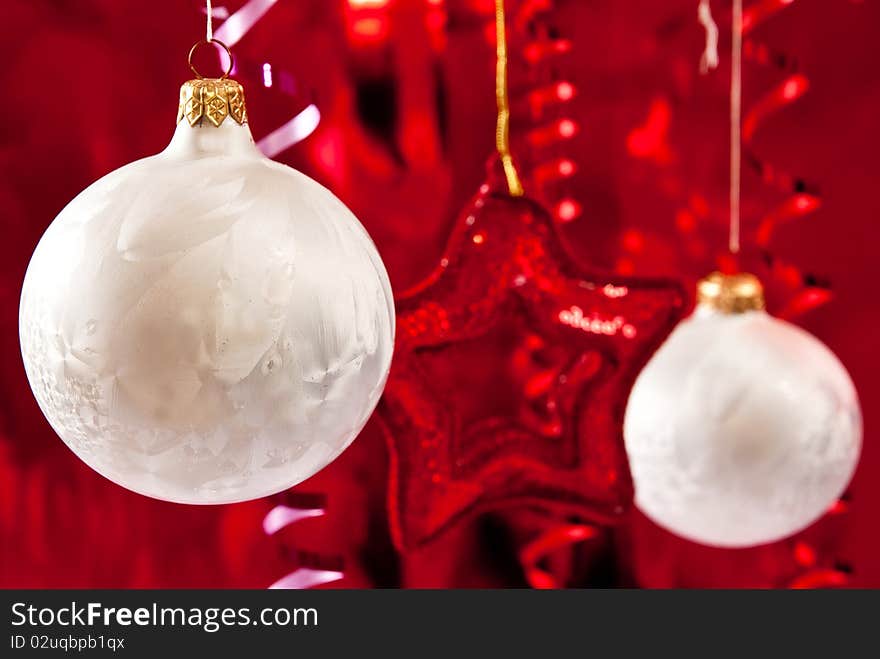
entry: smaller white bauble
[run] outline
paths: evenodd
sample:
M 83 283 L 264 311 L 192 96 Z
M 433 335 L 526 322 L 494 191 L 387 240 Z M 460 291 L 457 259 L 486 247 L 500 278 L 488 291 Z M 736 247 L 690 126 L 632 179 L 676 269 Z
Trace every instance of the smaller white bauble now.
M 105 176 L 77 196 L 50 225 L 35 251 L 25 278 L 20 305 L 20 339 L 27 376 L 40 407 L 59 436 L 89 466 L 121 486 L 159 499 L 200 504 L 242 501 L 275 493 L 308 478 L 336 458 L 360 432 L 380 397 L 391 364 L 395 308 L 382 260 L 363 227 L 341 201 L 309 177 L 264 157 L 257 149 L 248 128 L 240 85 L 229 80 L 196 80 L 183 86 L 178 127 L 169 146 L 160 154 L 134 162 Z
M 658 525 L 689 540 L 719 547 L 747 547 L 776 541 L 798 532 L 821 517 L 848 485 L 859 457 L 862 432 L 860 408 L 853 383 L 839 360 L 827 347 L 807 332 L 764 313 L 759 282 L 749 275 L 725 276 L 715 274 L 700 283 L 701 301 L 694 314 L 677 327 L 640 374 L 632 390 L 625 415 L 624 434 L 635 490 L 635 505 Z M 752 299 L 752 309 L 731 309 L 739 304 Z

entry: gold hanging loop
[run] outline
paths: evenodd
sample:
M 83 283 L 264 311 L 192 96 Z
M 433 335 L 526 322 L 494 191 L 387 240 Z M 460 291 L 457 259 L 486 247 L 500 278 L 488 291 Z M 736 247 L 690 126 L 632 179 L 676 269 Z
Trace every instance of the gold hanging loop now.
M 214 38 L 201 40 L 195 43 L 190 50 L 188 56 L 188 63 L 190 68 L 198 79 L 204 79 L 193 63 L 193 57 L 196 51 L 202 46 L 213 44 L 217 45 L 225 51 L 228 59 L 228 64 L 226 69 L 220 77 L 220 80 L 226 79 L 232 70 L 234 62 L 230 48 L 222 42 Z

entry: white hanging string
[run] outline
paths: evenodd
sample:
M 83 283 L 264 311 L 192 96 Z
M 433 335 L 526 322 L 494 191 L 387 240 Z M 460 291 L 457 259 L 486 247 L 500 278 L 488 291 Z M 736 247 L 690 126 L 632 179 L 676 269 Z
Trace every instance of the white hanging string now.
M 730 208 L 729 227 L 729 251 L 736 255 L 740 249 L 741 164 L 742 136 L 741 138 L 742 107 L 742 0 L 733 0 L 731 51 L 730 118 L 730 180 L 729 203 Z M 719 30 L 711 14 L 710 0 L 700 0 L 698 8 L 698 20 L 706 31 L 706 46 L 701 58 L 700 69 L 703 74 L 717 67 L 719 62 L 718 47 Z
M 206 41 L 209 43 L 213 41 L 213 17 L 212 0 L 206 0 L 206 13 L 207 17 L 206 26 Z
M 742 146 L 741 132 L 742 96 L 742 14 L 743 4 L 742 0 L 733 0 L 731 62 L 730 117 L 730 216 L 729 249 L 732 254 L 737 254 L 740 249 L 741 150 Z

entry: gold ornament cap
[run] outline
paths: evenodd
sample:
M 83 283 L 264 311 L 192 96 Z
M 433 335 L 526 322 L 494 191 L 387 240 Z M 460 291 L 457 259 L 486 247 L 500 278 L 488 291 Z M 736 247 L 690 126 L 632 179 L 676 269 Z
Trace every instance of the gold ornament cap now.
M 192 127 L 208 121 L 218 128 L 229 117 L 240 125 L 247 123 L 247 114 L 243 86 L 236 81 L 225 78 L 200 78 L 187 81 L 181 87 L 177 119 L 177 123 L 185 119 Z
M 206 120 L 218 128 L 228 116 L 241 125 L 247 123 L 247 115 L 243 88 L 241 84 L 227 77 L 233 68 L 234 59 L 228 46 L 217 39 L 210 38 L 195 43 L 189 52 L 188 61 L 190 68 L 197 77 L 184 83 L 181 87 L 177 119 L 177 124 L 185 118 L 190 126 L 200 125 Z M 206 78 L 201 75 L 193 63 L 193 56 L 200 47 L 214 45 L 226 53 L 228 65 L 220 78 Z
M 765 305 L 763 286 L 757 277 L 749 273 L 724 274 L 719 272 L 714 272 L 698 282 L 697 289 L 697 300 L 699 304 L 708 306 L 720 312 L 729 314 L 764 309 Z

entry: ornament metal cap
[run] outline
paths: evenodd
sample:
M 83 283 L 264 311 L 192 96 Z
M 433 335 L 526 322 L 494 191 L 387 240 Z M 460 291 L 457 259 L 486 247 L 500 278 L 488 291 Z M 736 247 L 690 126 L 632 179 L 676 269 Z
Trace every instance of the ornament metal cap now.
M 247 123 L 247 116 L 243 86 L 236 81 L 228 79 L 210 79 L 202 78 L 187 81 L 181 87 L 177 123 L 185 118 L 191 127 L 204 123 L 205 118 L 215 126 L 220 126 L 228 116 L 241 125 Z
M 215 39 L 200 41 L 193 45 L 188 56 L 189 67 L 197 77 L 184 83 L 181 87 L 177 119 L 177 124 L 185 118 L 190 126 L 201 125 L 205 118 L 216 127 L 220 126 L 226 118 L 230 117 L 240 125 L 247 123 L 247 114 L 242 84 L 228 78 L 233 66 L 233 56 L 227 45 Z M 200 46 L 214 44 L 224 50 L 227 56 L 228 65 L 220 78 L 204 78 L 195 67 L 192 60 L 194 54 Z
M 723 313 L 740 313 L 748 311 L 764 309 L 765 305 L 763 286 L 757 277 L 749 273 L 724 274 L 716 271 L 699 281 L 697 288 L 697 300 L 699 304 L 705 305 Z

